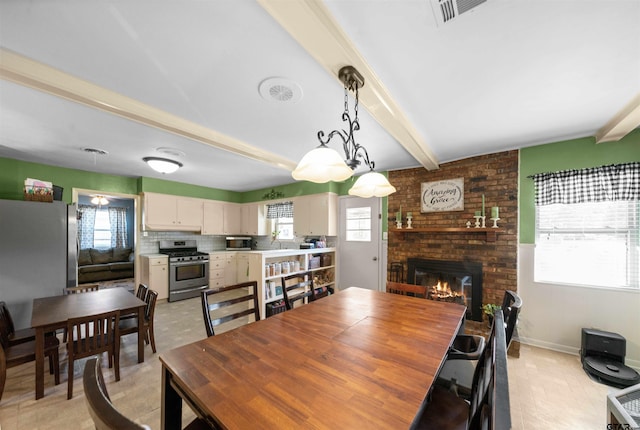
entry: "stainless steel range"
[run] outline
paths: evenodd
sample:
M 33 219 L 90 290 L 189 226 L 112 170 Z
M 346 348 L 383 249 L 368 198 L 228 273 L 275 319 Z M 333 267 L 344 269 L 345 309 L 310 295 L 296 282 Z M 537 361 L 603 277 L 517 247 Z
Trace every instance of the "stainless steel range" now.
M 181 241 L 160 241 L 159 252 L 168 255 L 169 259 L 169 302 L 191 298 L 200 296 L 200 292 L 209 288 L 209 254 L 197 251 L 197 241 L 193 240 L 183 240 Z

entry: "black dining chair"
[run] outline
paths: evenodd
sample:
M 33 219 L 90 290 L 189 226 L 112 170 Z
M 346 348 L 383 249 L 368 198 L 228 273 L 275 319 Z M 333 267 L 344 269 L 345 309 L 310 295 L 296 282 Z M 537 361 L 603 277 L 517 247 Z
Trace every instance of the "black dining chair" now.
M 83 373 L 83 385 L 86 404 L 90 415 L 94 423 L 96 430 L 150 430 L 149 426 L 139 424 L 125 416 L 116 409 L 109 396 L 103 375 L 99 356 L 88 358 L 86 362 Z M 184 428 L 184 430 L 211 429 L 204 421 L 197 418 Z
M 216 289 L 205 290 L 201 292 L 201 301 L 204 323 L 206 331 L 208 337 L 214 336 L 216 331 L 213 329 L 221 324 L 235 320 L 242 319 L 248 323 L 253 314 L 254 321 L 260 321 L 260 316 L 257 292 L 257 281 L 250 281 Z
M 514 334 L 519 313 L 523 304 L 522 300 L 514 291 L 507 290 L 504 295 L 501 308 L 504 315 L 507 349 L 510 345 Z
M 286 309 L 290 310 L 294 308 L 295 302 L 300 301 L 304 302 L 305 298 L 308 302 L 314 300 L 314 296 L 315 292 L 313 278 L 311 272 L 304 272 L 281 277 L 281 282 Z

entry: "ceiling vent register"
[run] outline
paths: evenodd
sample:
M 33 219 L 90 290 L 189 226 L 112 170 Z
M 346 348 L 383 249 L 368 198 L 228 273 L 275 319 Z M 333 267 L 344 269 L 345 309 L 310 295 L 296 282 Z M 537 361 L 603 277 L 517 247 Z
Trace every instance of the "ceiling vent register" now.
M 439 25 L 447 23 L 462 14 L 469 11 L 486 2 L 488 0 L 431 0 L 431 2 L 437 24 Z

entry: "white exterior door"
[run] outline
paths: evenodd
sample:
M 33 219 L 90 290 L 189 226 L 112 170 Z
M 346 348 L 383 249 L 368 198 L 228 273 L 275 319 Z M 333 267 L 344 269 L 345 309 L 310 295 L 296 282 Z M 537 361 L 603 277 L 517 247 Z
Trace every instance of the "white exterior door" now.
M 339 200 L 339 215 L 338 254 L 339 258 L 338 273 L 339 288 L 344 289 L 352 286 L 383 291 L 380 281 L 381 277 L 381 229 L 380 225 L 381 205 L 381 198 L 370 198 L 366 199 L 352 196 L 341 196 Z

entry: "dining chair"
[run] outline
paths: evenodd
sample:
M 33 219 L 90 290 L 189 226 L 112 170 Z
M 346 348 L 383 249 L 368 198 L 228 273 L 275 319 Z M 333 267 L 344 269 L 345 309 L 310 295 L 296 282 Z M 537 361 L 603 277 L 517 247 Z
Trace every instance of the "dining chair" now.
M 149 289 L 145 284 L 139 284 L 139 285 L 136 291 L 136 297 L 141 300 L 147 303 L 147 296 Z M 128 319 L 137 319 L 138 315 L 137 311 L 125 314 L 121 313 L 120 317 L 120 321 Z
M 120 380 L 119 357 L 119 311 L 115 311 L 69 319 L 67 323 L 68 339 L 67 343 L 68 363 L 68 389 L 67 398 L 71 399 L 73 395 L 74 363 L 78 359 L 87 357 L 107 351 L 109 363 L 109 368 L 114 367 L 115 377 L 116 382 Z
M 427 299 L 427 287 L 422 285 L 409 284 L 398 282 L 387 281 L 386 288 L 386 292 L 389 293 L 415 297 Z
M 389 281 L 402 283 L 404 280 L 404 264 L 401 262 L 391 262 L 389 270 Z
M 506 338 L 507 348 L 510 346 L 516 326 L 518 316 L 523 303 L 520 297 L 514 292 L 506 289 L 501 308 L 504 314 L 505 327 L 506 331 Z
M 424 410 L 419 413 L 416 429 L 473 429 L 490 428 L 496 430 L 505 430 L 511 428 L 507 373 L 506 336 L 502 311 L 498 310 L 495 314 L 494 321 L 486 347 L 480 357 L 474 372 L 470 398 L 467 400 L 459 397 L 452 391 L 437 385 L 433 389 L 429 395 Z
M 295 302 L 300 301 L 304 302 L 305 298 L 308 302 L 314 300 L 315 296 L 314 297 L 315 292 L 312 274 L 308 272 L 299 273 L 281 277 L 281 283 L 286 310 L 290 310 L 294 308 Z
M 28 328 L 17 330 L 15 330 L 14 323 L 8 308 L 4 301 L 0 301 L 0 330 L 5 331 L 8 344 L 9 346 L 31 341 L 35 340 L 35 330 L 32 328 Z
M 94 291 L 98 291 L 99 289 L 99 284 L 81 284 L 83 285 L 79 285 L 72 287 L 67 287 L 63 289 L 63 293 L 66 294 L 73 294 L 89 292 Z
M 82 285 L 78 285 L 73 287 L 69 287 L 63 288 L 63 295 L 76 294 L 97 291 L 99 290 L 99 284 L 84 284 Z M 67 343 L 67 330 L 66 327 L 63 331 L 63 342 Z
M 223 323 L 242 318 L 245 322 L 250 322 L 250 316 L 253 315 L 255 321 L 259 321 L 260 317 L 258 301 L 257 281 L 251 281 L 220 288 L 216 290 L 212 289 L 206 290 L 201 292 L 201 302 L 206 332 L 208 337 L 215 336 L 214 328 Z M 247 291 L 250 287 L 251 292 Z
M 0 330 L 0 401 L 2 397 L 6 381 L 7 369 L 29 362 L 35 361 L 35 340 L 24 340 L 18 343 L 10 344 L 4 324 Z M 55 385 L 60 384 L 59 367 L 59 354 L 58 349 L 60 344 L 58 338 L 54 336 L 45 336 L 45 343 L 44 352 L 45 356 L 49 358 L 49 364 L 50 372 L 54 375 Z
M 148 345 L 150 342 L 153 353 L 156 353 L 156 348 L 154 330 L 154 318 L 155 310 L 158 294 L 155 290 L 148 290 L 145 295 L 146 303 L 144 314 L 143 328 L 142 333 L 144 333 L 145 341 Z M 120 337 L 131 334 L 138 333 L 138 322 L 137 318 L 128 318 L 122 319 L 119 320 L 119 335 Z
M 89 358 L 86 362 L 83 373 L 83 385 L 85 397 L 85 401 L 90 415 L 94 423 L 96 430 L 151 430 L 149 426 L 143 424 L 139 424 L 128 418 L 117 410 L 111 401 L 104 379 L 100 362 L 100 358 L 97 356 Z M 204 421 L 197 418 L 184 428 L 185 430 L 210 429 Z

